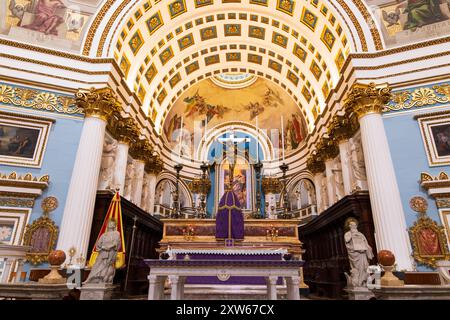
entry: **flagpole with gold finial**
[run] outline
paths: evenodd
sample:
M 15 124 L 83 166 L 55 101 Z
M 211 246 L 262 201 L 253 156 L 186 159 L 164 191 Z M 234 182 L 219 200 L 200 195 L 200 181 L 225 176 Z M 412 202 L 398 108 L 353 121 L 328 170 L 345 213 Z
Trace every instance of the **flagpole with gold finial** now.
M 122 268 L 125 264 L 125 244 L 124 239 L 123 224 L 121 206 L 121 199 L 118 191 L 117 190 L 112 199 L 104 220 L 103 224 L 100 231 L 96 241 L 89 260 L 88 266 L 91 267 L 93 266 L 97 258 L 98 254 L 96 247 L 96 245 L 99 239 L 107 230 L 107 226 L 109 221 L 113 219 L 117 222 L 116 225 L 117 230 L 120 234 L 121 244 L 120 248 L 117 254 L 115 266 L 116 269 Z

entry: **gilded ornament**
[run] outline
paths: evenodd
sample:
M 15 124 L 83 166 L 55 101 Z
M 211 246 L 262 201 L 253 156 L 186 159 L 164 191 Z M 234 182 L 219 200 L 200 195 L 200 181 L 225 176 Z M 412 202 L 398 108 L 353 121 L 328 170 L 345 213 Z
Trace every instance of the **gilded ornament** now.
M 325 165 L 323 160 L 317 155 L 315 156 L 311 156 L 307 161 L 307 169 L 313 173 L 313 174 L 320 173 L 324 171 L 325 171 Z
M 338 143 L 343 140 L 347 140 L 355 134 L 359 127 L 359 123 L 356 117 L 352 114 L 348 114 L 342 115 L 344 116 L 335 115 L 327 129 L 329 135 L 332 139 Z
M 450 254 L 448 250 L 444 227 L 440 226 L 425 214 L 421 214 L 413 226 L 408 229 L 413 246 L 413 256 L 416 261 L 434 268 L 436 267 L 436 261 L 441 260 L 446 260 L 450 258 Z
M 42 200 L 41 207 L 45 214 L 55 210 L 58 206 L 58 202 L 57 198 L 53 196 L 49 196 Z
M 450 208 L 450 199 L 446 198 L 442 198 L 444 199 L 436 199 L 436 202 L 437 208 L 441 209 L 442 208 Z
M 83 110 L 76 105 L 74 99 L 70 97 L 57 95 L 52 93 L 25 88 L 17 88 L 6 85 L 0 85 L 0 103 L 13 105 L 21 107 L 54 112 L 72 115 L 73 114 L 83 114 Z
M 423 172 L 421 174 L 421 182 L 430 181 L 434 180 L 433 179 L 433 178 L 430 174 Z
M 111 132 L 115 139 L 122 143 L 131 144 L 132 141 L 136 141 L 139 135 L 139 131 L 138 127 L 132 117 L 124 118 L 120 117 L 113 118 L 109 126 L 108 125 L 108 130 Z
M 357 83 L 353 85 L 344 103 L 345 107 L 348 111 L 355 112 L 358 118 L 371 113 L 381 113 L 385 106 L 391 98 L 391 89 L 387 84 L 383 85 L 377 85 L 373 83 L 366 84 Z
M 423 214 L 426 213 L 426 212 L 428 208 L 428 204 L 426 199 L 420 196 L 415 196 L 411 198 L 409 204 L 411 209 L 416 212 Z
M 194 178 L 190 184 L 189 185 L 190 190 L 195 194 L 207 194 L 209 191 L 211 187 L 211 183 L 210 179 L 206 178 L 198 177 L 200 178 Z
M 320 157 L 324 160 L 332 159 L 338 156 L 339 154 L 339 149 L 335 141 L 332 139 L 328 137 L 323 137 L 319 142 L 316 147 L 317 147 L 317 151 Z
M 394 111 L 405 110 L 410 109 L 414 107 L 421 107 L 433 105 L 438 104 L 442 104 L 450 102 L 450 84 L 446 84 L 436 85 L 432 87 L 422 87 L 411 90 L 406 90 L 399 92 L 393 93 L 391 102 L 386 105 L 384 110 L 385 112 Z
M 137 140 L 136 142 L 132 143 L 130 150 L 131 155 L 136 159 L 143 161 L 145 161 L 148 157 L 152 155 L 153 151 L 153 148 L 148 141 L 149 140 Z
M 26 230 L 24 236 L 24 246 L 31 246 L 30 252 L 26 254 L 27 259 L 31 264 L 35 265 L 43 263 L 48 261 L 48 256 L 51 251 L 55 248 L 58 232 L 58 228 L 53 220 L 48 217 L 49 216 L 44 215 L 29 225 L 27 225 Z
M 282 191 L 283 186 L 279 178 L 273 177 L 263 177 L 262 182 L 262 189 L 265 194 L 269 194 L 270 193 L 274 194 L 278 194 Z
M 113 113 L 120 112 L 121 108 L 120 104 L 116 98 L 114 93 L 112 89 L 108 87 L 100 88 L 101 89 L 92 88 L 88 91 L 81 90 L 77 92 L 75 96 L 77 105 L 84 110 L 86 117 L 96 117 L 106 121 L 111 117 Z
M 163 163 L 159 156 L 160 155 L 150 155 L 146 160 L 145 166 L 145 170 L 147 173 L 158 174 L 163 170 Z

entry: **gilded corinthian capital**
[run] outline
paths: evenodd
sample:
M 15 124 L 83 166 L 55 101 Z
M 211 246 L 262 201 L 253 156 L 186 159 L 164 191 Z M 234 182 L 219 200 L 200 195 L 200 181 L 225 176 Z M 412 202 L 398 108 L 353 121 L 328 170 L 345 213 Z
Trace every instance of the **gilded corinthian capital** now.
M 111 127 L 111 131 L 114 137 L 120 142 L 131 144 L 131 142 L 136 141 L 139 135 L 139 131 L 138 127 L 132 117 L 126 118 L 119 117 L 114 123 Z
M 78 91 L 75 95 L 77 106 L 83 109 L 86 117 L 96 117 L 106 121 L 111 117 L 113 113 L 120 112 L 121 106 L 116 97 L 112 89 L 108 87 L 100 88 L 101 89 L 92 88 L 88 91 L 82 90 Z
M 137 160 L 146 161 L 146 159 L 152 155 L 153 151 L 153 149 L 148 140 L 138 140 L 134 143 L 132 143 L 130 151 L 131 155 Z
M 388 84 L 377 85 L 373 83 L 365 84 L 357 83 L 353 85 L 348 95 L 346 100 L 344 102 L 345 108 L 349 111 L 355 112 L 358 118 L 370 113 L 381 113 L 387 103 L 391 98 L 391 89 Z
M 338 143 L 342 141 L 350 139 L 356 132 L 359 127 L 358 119 L 356 118 L 355 113 L 346 112 L 344 115 L 335 115 L 332 119 L 327 129 L 329 137 Z
M 152 155 L 146 159 L 145 170 L 147 173 L 152 174 L 159 174 L 163 169 L 163 163 L 159 156 L 160 155 Z
M 317 155 L 313 156 L 310 156 L 307 161 L 307 169 L 313 173 L 313 174 L 320 173 L 324 171 L 325 171 L 325 165 L 322 159 Z

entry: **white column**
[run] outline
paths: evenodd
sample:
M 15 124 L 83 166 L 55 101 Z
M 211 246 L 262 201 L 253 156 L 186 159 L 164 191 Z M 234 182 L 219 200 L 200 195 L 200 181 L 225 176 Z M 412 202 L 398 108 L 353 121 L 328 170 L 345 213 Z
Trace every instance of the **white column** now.
M 24 259 L 17 259 L 17 267 L 15 281 L 17 283 L 21 281 L 21 276 L 23 268 L 24 261 L 22 260 Z
M 152 214 L 154 214 L 155 198 L 156 186 L 157 180 L 157 176 L 155 173 L 151 172 L 147 174 L 147 178 L 148 196 L 147 211 Z
M 181 297 L 180 296 L 181 292 L 179 286 L 180 288 L 181 283 L 180 282 L 180 277 L 177 275 L 171 275 L 170 274 L 169 279 L 171 283 L 171 293 L 170 300 L 180 300 Z
M 57 248 L 67 253 L 71 247 L 75 247 L 77 251 L 77 255 L 81 255 L 86 259 L 96 196 L 97 184 L 99 173 L 105 132 L 106 122 L 100 118 L 94 117 L 89 117 L 85 119 L 82 131 L 69 188 L 58 240 Z
M 412 270 L 411 252 L 411 248 L 406 225 L 405 217 L 392 161 L 388 143 L 384 128 L 382 117 L 380 113 L 369 113 L 360 117 L 361 136 L 369 190 L 373 217 L 375 228 L 375 237 L 378 251 L 383 250 L 389 250 L 393 252 L 396 258 L 398 270 Z
M 102 155 L 105 132 L 107 121 L 114 112 L 120 112 L 121 108 L 113 92 L 110 88 L 97 89 L 93 88 L 88 91 L 80 91 L 76 93 L 76 100 L 78 105 L 84 109 L 85 117 L 68 191 L 58 239 L 57 249 L 65 251 L 67 256 L 70 248 L 75 248 L 77 256 L 87 259 L 87 252 L 90 235 Z
M 347 140 L 341 140 L 339 143 L 339 148 L 341 164 L 343 181 L 344 187 L 344 191 L 345 195 L 347 195 L 351 194 L 352 190 L 351 173 L 351 160 L 349 159 L 350 149 L 349 141 Z
M 268 300 L 277 300 L 277 288 L 276 286 L 278 278 L 277 276 L 270 276 L 266 278 L 267 288 L 267 296 Z
M 292 277 L 286 277 L 287 291 L 287 296 L 288 300 L 300 300 L 299 286 L 300 282 L 300 277 L 296 276 Z
M 125 181 L 127 165 L 129 148 L 129 144 L 126 142 L 119 142 L 117 148 L 116 152 L 116 156 L 114 172 L 114 186 L 120 189 L 120 194 L 123 195 L 124 193 Z
M 4 270 L 3 268 L 1 283 L 8 283 L 9 277 L 10 277 L 12 262 L 14 261 L 10 258 L 5 258 L 4 263 Z
M 325 161 L 325 168 L 327 185 L 328 199 L 328 206 L 331 207 L 336 201 L 336 195 L 334 182 L 333 163 L 333 159 L 329 159 Z
M 136 160 L 134 161 L 135 165 L 135 172 L 134 170 L 135 177 L 133 180 L 131 199 L 132 202 L 138 206 L 140 206 L 141 203 L 144 174 L 145 162 L 142 160 Z
M 321 181 L 323 176 L 322 172 L 317 172 L 319 173 L 315 173 L 313 178 L 314 180 L 315 189 L 316 197 L 316 201 L 317 213 L 320 213 L 322 210 L 323 212 L 323 200 L 321 196 L 321 190 L 320 192 L 321 185 Z

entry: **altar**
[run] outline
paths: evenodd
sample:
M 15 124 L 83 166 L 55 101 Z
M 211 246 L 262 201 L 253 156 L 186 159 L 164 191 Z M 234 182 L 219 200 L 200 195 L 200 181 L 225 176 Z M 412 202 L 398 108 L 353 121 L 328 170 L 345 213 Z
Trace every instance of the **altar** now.
M 164 284 L 167 276 L 171 283 L 171 289 L 170 300 L 180 300 L 184 298 L 184 293 L 185 281 L 187 277 L 215 277 L 220 281 L 225 281 L 233 276 L 240 277 L 262 277 L 266 280 L 267 292 L 267 299 L 272 300 L 277 300 L 277 282 L 282 277 L 287 287 L 287 298 L 290 300 L 300 300 L 299 288 L 299 280 L 298 269 L 303 265 L 303 261 L 275 261 L 243 260 L 166 260 L 148 259 L 144 262 L 150 267 L 149 280 L 149 287 L 148 300 L 160 300 L 164 298 Z
M 298 229 L 299 221 L 295 219 L 245 219 L 244 224 L 244 239 L 237 241 L 217 240 L 216 235 L 216 219 L 163 219 L 163 237 L 160 243 L 160 252 L 166 252 L 170 254 L 170 259 L 177 261 L 191 261 L 192 263 L 208 261 L 216 264 L 250 263 L 254 267 L 272 263 L 277 264 L 291 261 L 299 264 L 295 274 L 299 277 L 297 288 L 307 288 L 303 281 L 303 273 L 301 268 L 303 251 L 298 235 Z M 245 290 L 262 293 L 266 290 L 267 281 L 267 275 L 263 275 L 257 272 L 253 274 L 231 274 L 227 279 L 219 279 L 216 274 L 200 274 L 200 276 L 184 275 L 183 284 L 191 292 L 195 292 L 195 288 L 200 288 L 204 292 L 234 292 L 233 286 L 245 286 Z M 281 276 L 277 276 L 274 285 L 285 291 L 287 287 L 286 281 Z

